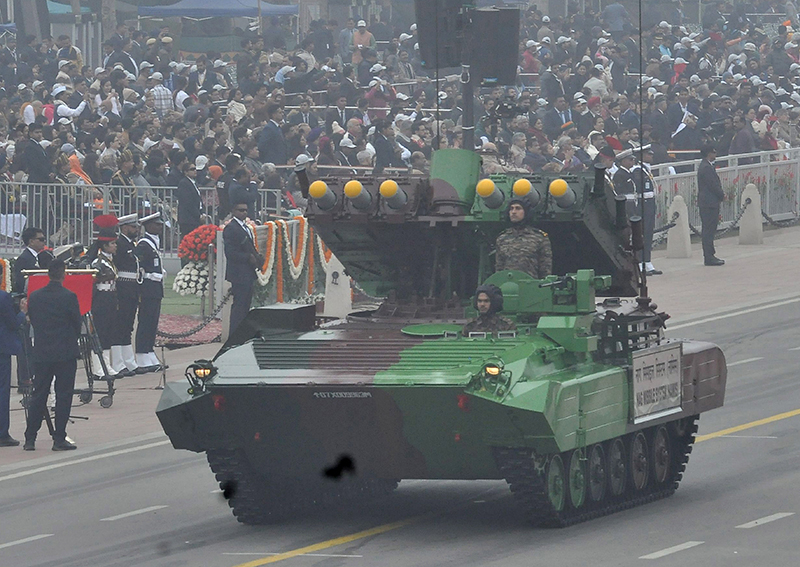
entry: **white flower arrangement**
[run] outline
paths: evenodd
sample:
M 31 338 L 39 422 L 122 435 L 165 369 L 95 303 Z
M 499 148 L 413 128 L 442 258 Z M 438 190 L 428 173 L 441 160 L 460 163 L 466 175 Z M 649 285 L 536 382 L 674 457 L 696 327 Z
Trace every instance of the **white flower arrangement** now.
M 188 262 L 176 275 L 173 285 L 173 290 L 183 296 L 190 295 L 197 295 L 204 296 L 207 292 L 209 283 L 207 262 Z

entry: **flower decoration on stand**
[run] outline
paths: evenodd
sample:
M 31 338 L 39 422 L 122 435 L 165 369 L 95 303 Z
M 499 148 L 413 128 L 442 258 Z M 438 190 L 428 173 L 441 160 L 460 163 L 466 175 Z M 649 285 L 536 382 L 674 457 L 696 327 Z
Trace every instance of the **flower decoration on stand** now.
M 178 250 L 178 254 L 180 258 L 193 262 L 207 262 L 209 246 L 216 243 L 217 233 L 221 228 L 212 224 L 207 224 L 199 227 L 182 238 Z
M 188 262 L 176 275 L 173 285 L 173 290 L 181 295 L 197 295 L 204 296 L 208 291 L 209 279 L 208 262 Z

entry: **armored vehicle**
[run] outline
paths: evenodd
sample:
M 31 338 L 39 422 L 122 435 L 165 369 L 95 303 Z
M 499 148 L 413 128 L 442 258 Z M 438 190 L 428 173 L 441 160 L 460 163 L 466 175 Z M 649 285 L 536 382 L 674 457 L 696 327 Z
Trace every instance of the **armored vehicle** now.
M 563 526 L 667 496 L 676 490 L 692 448 L 699 413 L 722 406 L 726 380 L 724 353 L 714 344 L 664 338 L 666 315 L 640 290 L 630 228 L 623 204 L 604 183 L 603 170 L 581 175 L 495 175 L 480 180 L 481 156 L 465 150 L 441 150 L 434 154 L 429 178 L 324 178 L 311 184 L 307 218 L 357 282 L 372 294 L 386 298 L 378 309 L 320 325 L 311 306 L 280 305 L 254 310 L 212 361 L 197 361 L 188 368 L 189 390 L 184 383 L 168 383 L 156 412 L 175 448 L 205 453 L 239 522 L 259 523 L 295 507 L 390 492 L 401 479 L 506 479 L 530 520 L 539 525 Z M 527 198 L 535 226 L 548 233 L 553 249 L 553 275 L 538 280 L 520 271 L 493 271 L 492 247 L 498 234 L 509 226 L 503 215 L 512 197 Z M 462 334 L 462 325 L 475 314 L 470 298 L 479 284 L 496 284 L 504 294 L 503 316 L 516 322 L 515 331 Z

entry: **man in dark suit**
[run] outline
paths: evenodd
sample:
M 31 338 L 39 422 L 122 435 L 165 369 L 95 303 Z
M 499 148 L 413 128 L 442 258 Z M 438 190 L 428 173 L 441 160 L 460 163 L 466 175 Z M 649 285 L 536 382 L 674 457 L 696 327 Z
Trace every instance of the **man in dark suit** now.
M 572 121 L 572 114 L 569 108 L 569 105 L 564 95 L 558 95 L 555 100 L 554 107 L 545 114 L 543 120 L 543 128 L 545 133 L 552 141 L 560 135 L 562 130 L 562 126 L 568 122 Z
M 704 262 L 706 266 L 719 266 L 724 265 L 724 261 L 715 256 L 714 236 L 717 228 L 721 203 L 724 199 L 724 193 L 721 186 L 721 181 L 715 169 L 716 150 L 713 145 L 706 145 L 701 150 L 702 159 L 698 169 L 698 205 L 700 212 L 702 227 L 701 231 Z
M 12 288 L 15 295 L 25 293 L 26 281 L 22 271 L 43 268 L 39 261 L 39 255 L 45 246 L 45 236 L 40 228 L 30 227 L 23 230 L 21 237 L 26 247 L 14 263 L 12 278 Z M 23 388 L 31 384 L 31 372 L 28 360 L 23 350 L 17 357 L 17 382 L 18 392 L 23 393 Z M 30 347 L 30 327 L 26 322 L 21 331 L 21 337 Z
M 25 321 L 25 313 L 15 311 L 12 298 L 8 292 L 0 291 L 0 447 L 9 446 L 18 446 L 20 442 L 9 435 L 10 417 L 10 391 L 11 369 L 11 356 L 21 354 L 22 346 L 19 333 L 19 329 Z
M 233 299 L 230 316 L 229 336 L 236 330 L 249 311 L 252 299 L 253 285 L 256 279 L 256 269 L 262 265 L 264 260 L 255 247 L 255 235 L 251 229 L 245 222 L 248 212 L 248 202 L 242 198 L 233 201 L 232 213 L 233 219 L 226 226 L 223 232 L 224 249 L 226 260 L 225 280 L 230 282 Z
M 29 132 L 30 142 L 25 146 L 24 162 L 28 176 L 28 183 L 49 183 L 53 182 L 55 176 L 53 171 L 52 164 L 44 148 L 40 145 L 43 139 L 42 127 L 40 123 L 34 122 L 29 127 Z
M 183 176 L 178 182 L 177 188 L 178 206 L 178 221 L 181 239 L 195 229 L 201 226 L 203 218 L 201 195 L 196 183 L 197 172 L 196 163 L 187 162 L 181 167 Z
M 341 93 L 340 95 L 336 100 L 335 106 L 328 108 L 325 114 L 325 121 L 326 133 L 330 136 L 332 133 L 332 126 L 333 122 L 337 122 L 341 128 L 345 129 L 348 121 L 354 116 L 354 110 L 346 108 L 347 102 L 347 97 Z
M 311 110 L 311 101 L 308 99 L 304 99 L 300 102 L 299 109 L 293 113 L 288 121 L 291 125 L 308 124 L 313 129 L 319 126 L 320 119 L 315 112 Z
M 286 165 L 288 160 L 288 148 L 282 131 L 280 125 L 283 120 L 284 112 L 282 108 L 277 104 L 272 104 L 267 107 L 267 112 L 269 117 L 269 121 L 259 134 L 258 142 L 259 158 L 262 163 L 272 163 L 276 165 Z
M 51 261 L 48 270 L 50 281 L 47 286 L 31 293 L 27 307 L 27 312 L 34 330 L 33 360 L 35 371 L 33 396 L 29 406 L 24 448 L 27 452 L 35 449 L 35 441 L 43 419 L 51 384 L 55 376 L 55 394 L 56 398 L 53 451 L 77 449 L 76 445 L 66 439 L 66 426 L 69 419 L 78 358 L 80 354 L 78 343 L 82 321 L 77 295 L 62 286 L 65 276 L 65 263 L 58 259 Z
M 399 152 L 395 151 L 396 147 L 394 140 L 394 130 L 391 121 L 387 119 L 379 119 L 375 124 L 375 135 L 373 145 L 376 153 L 375 158 L 375 165 L 373 174 L 381 174 L 386 167 L 404 167 L 405 165 L 400 157 Z
M 40 268 L 38 256 L 45 246 L 45 235 L 41 229 L 34 227 L 30 227 L 23 230 L 21 236 L 25 248 L 17 258 L 14 263 L 12 278 L 12 286 L 14 293 L 24 293 L 25 289 L 25 279 L 22 273 L 23 270 L 30 270 Z

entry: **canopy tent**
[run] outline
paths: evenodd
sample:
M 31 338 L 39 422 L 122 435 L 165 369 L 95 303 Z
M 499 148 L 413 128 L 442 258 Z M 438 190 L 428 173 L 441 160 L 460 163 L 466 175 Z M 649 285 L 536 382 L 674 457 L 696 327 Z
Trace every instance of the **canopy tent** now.
M 229 0 L 222 2 L 218 0 L 182 0 L 174 4 L 167 6 L 138 6 L 138 16 L 163 17 L 188 17 L 197 18 L 220 17 L 258 17 L 257 0 Z M 261 1 L 261 17 L 284 15 L 298 15 L 298 5 L 274 5 Z

